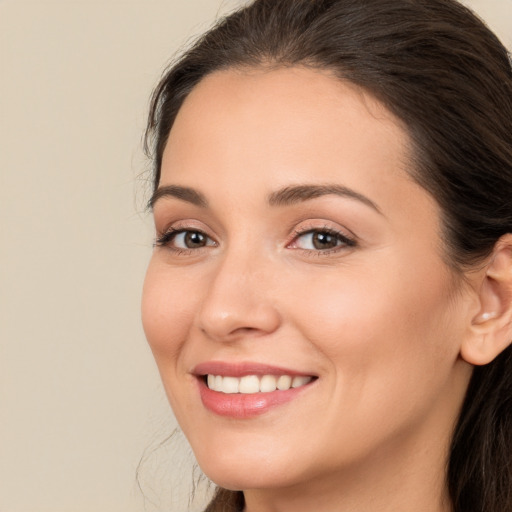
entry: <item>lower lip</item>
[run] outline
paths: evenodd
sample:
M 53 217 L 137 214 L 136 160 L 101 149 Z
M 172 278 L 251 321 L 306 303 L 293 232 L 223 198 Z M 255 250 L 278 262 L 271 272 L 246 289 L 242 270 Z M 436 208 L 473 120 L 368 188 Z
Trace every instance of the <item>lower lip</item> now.
M 248 394 L 228 394 L 211 390 L 207 386 L 203 379 L 199 379 L 199 389 L 202 402 L 206 409 L 220 416 L 242 419 L 258 416 L 267 412 L 273 408 L 291 401 L 305 390 L 311 386 L 311 383 L 300 387 L 282 391 L 278 390 L 273 392 Z

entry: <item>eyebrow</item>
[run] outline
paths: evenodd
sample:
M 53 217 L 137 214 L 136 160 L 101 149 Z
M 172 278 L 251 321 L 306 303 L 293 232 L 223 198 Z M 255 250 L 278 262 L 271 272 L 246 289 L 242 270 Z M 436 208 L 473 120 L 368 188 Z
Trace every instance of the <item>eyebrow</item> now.
M 382 215 L 382 213 L 379 207 L 369 198 L 354 190 L 345 186 L 337 184 L 323 184 L 321 185 L 299 185 L 286 187 L 270 194 L 268 201 L 271 206 L 285 206 L 299 203 L 327 195 L 334 195 L 357 200 L 370 207 Z
M 193 188 L 174 185 L 169 185 L 167 186 L 159 187 L 153 194 L 148 203 L 148 207 L 152 209 L 157 201 L 161 198 L 166 197 L 173 197 L 184 201 L 203 208 L 207 208 L 208 204 L 205 196 L 201 193 Z
M 293 205 L 327 195 L 334 195 L 357 200 L 382 214 L 381 210 L 372 200 L 358 192 L 345 186 L 337 184 L 307 184 L 305 185 L 299 185 L 289 186 L 271 193 L 268 197 L 268 202 L 270 206 L 278 207 L 283 206 Z M 148 203 L 148 207 L 152 208 L 158 200 L 164 197 L 173 197 L 203 208 L 208 208 L 208 202 L 205 196 L 201 192 L 189 187 L 174 185 L 169 185 L 158 188 L 154 193 Z

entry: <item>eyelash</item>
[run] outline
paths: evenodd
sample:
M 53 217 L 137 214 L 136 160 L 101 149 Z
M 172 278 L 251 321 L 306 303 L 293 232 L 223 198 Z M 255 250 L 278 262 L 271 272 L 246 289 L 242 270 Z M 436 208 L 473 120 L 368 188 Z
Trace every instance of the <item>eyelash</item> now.
M 207 239 L 211 241 L 212 239 L 207 234 L 202 231 L 198 229 L 186 228 L 172 228 L 171 226 L 168 230 L 155 240 L 155 247 L 166 247 L 178 255 L 186 255 L 204 248 L 209 246 L 207 245 L 203 247 L 193 248 L 184 248 L 172 246 L 171 243 L 178 235 L 188 233 L 197 233 L 203 236 Z
M 155 247 L 166 247 L 178 255 L 186 255 L 208 247 L 218 245 L 205 233 L 198 229 L 174 228 L 170 228 L 155 240 Z M 329 249 L 305 249 L 298 247 L 291 247 L 292 249 L 300 251 L 308 256 L 318 256 L 331 254 L 347 248 L 355 247 L 357 243 L 354 239 L 350 238 L 338 231 L 328 227 L 321 228 L 310 228 L 302 230 L 298 230 L 294 231 L 292 240 L 287 246 L 288 248 L 292 244 L 296 243 L 301 237 L 315 233 L 328 235 L 333 237 L 341 244 Z M 185 233 L 197 233 L 215 243 L 196 248 L 184 248 L 172 246 L 171 243 L 177 236 Z
M 326 256 L 350 248 L 356 247 L 357 243 L 355 239 L 350 238 L 339 231 L 326 226 L 321 228 L 317 227 L 294 231 L 293 239 L 291 243 L 295 243 L 303 236 L 313 234 L 325 234 L 333 237 L 341 244 L 329 249 L 305 249 L 298 247 L 293 249 L 298 250 L 308 256 Z

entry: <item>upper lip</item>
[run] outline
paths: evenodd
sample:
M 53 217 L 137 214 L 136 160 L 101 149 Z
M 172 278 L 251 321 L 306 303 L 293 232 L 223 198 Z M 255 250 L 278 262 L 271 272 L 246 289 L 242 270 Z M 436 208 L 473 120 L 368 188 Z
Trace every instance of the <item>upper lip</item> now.
M 199 376 L 209 375 L 215 375 L 239 377 L 250 375 L 279 375 L 300 376 L 316 376 L 308 372 L 304 372 L 278 366 L 252 362 L 235 362 L 213 361 L 201 363 L 194 367 L 192 373 Z

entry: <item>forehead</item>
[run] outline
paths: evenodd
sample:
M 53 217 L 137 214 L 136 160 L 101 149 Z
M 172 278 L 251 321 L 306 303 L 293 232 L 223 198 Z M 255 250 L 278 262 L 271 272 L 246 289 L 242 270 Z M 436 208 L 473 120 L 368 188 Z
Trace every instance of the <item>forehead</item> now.
M 381 193 L 383 184 L 396 179 L 411 181 L 406 170 L 409 165 L 409 137 L 400 121 L 372 96 L 356 86 L 338 79 L 327 72 L 297 67 L 298 68 L 228 70 L 214 73 L 203 79 L 189 94 L 178 114 L 168 140 L 163 156 L 161 184 L 175 183 L 202 188 L 206 180 L 215 177 L 215 186 L 219 191 L 223 182 L 231 189 L 236 182 L 254 191 L 261 189 L 268 193 L 279 187 L 287 186 L 290 181 L 305 183 L 312 181 L 337 182 L 352 188 L 362 187 L 368 195 Z
M 223 159 L 223 167 L 240 159 L 246 164 L 238 169 L 239 173 L 248 174 L 252 166 L 282 168 L 292 165 L 298 175 L 303 168 L 318 160 L 319 153 L 337 160 L 337 165 L 356 168 L 355 158 L 365 157 L 370 165 L 382 166 L 383 160 L 389 162 L 389 168 L 402 169 L 407 166 L 409 138 L 400 121 L 372 96 L 350 83 L 341 81 L 327 72 L 303 68 L 230 70 L 213 73 L 201 81 L 187 97 L 177 116 L 164 153 L 163 172 L 170 169 L 178 172 L 185 160 L 193 166 L 193 160 L 208 154 L 211 159 Z

